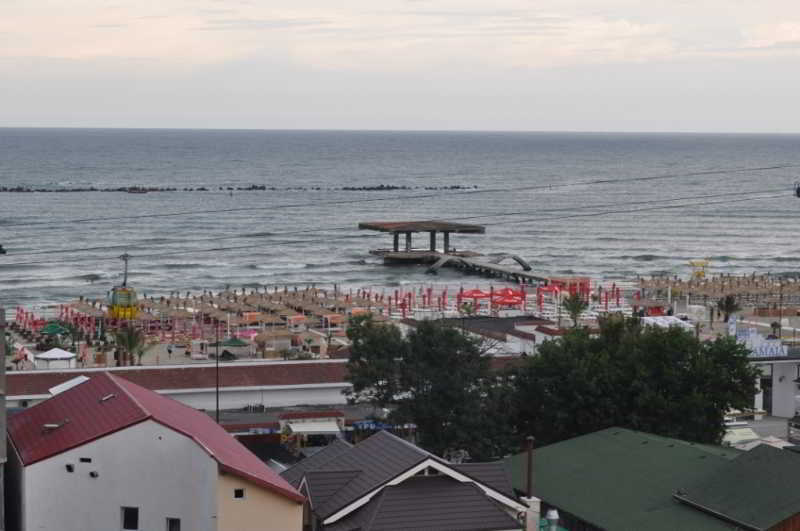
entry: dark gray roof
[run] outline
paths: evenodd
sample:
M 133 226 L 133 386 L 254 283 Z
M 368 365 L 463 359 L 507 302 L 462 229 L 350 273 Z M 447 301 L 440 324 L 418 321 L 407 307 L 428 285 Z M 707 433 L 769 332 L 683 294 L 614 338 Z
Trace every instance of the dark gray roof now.
M 800 455 L 762 444 L 736 458 L 714 474 L 697 482 L 682 487 L 676 498 L 695 507 L 717 513 L 733 522 L 750 529 L 761 530 L 769 529 L 800 512 Z
M 324 519 L 372 490 L 433 455 L 386 431 L 380 431 L 354 446 L 347 451 L 319 466 L 313 467 L 315 471 L 328 471 L 359 470 L 363 472 L 355 477 L 321 506 L 315 505 L 315 513 Z
M 414 232 L 445 231 L 457 233 L 478 233 L 483 234 L 486 228 L 480 225 L 457 223 L 435 220 L 427 220 L 425 221 L 397 221 L 387 222 L 383 221 L 365 222 L 360 222 L 357 228 L 385 232 Z
M 346 452 L 353 447 L 350 443 L 338 438 L 323 449 L 308 457 L 281 473 L 282 477 L 296 488 L 299 486 L 303 476 L 308 470 L 316 469 L 325 463 Z
M 473 483 L 461 483 L 449 477 L 433 476 L 411 478 L 398 485 L 386 487 L 367 504 L 342 520 L 325 527 L 325 531 L 488 531 L 521 529 L 521 525 L 490 499 Z
M 316 508 L 324 505 L 330 497 L 341 489 L 355 477 L 362 473 L 360 470 L 316 471 L 313 470 L 306 472 L 305 476 L 307 495 L 310 499 L 312 507 Z
M 516 498 L 512 487 L 510 474 L 504 461 L 494 461 L 496 462 L 478 463 L 454 464 L 450 466 L 454 469 L 512 499 Z

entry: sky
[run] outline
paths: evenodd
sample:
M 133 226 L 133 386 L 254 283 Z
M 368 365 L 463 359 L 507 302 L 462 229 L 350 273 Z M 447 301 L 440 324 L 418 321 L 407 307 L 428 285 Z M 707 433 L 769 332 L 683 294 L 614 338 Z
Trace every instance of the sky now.
M 0 5 L 0 126 L 87 127 L 598 131 L 800 132 L 800 1 L 791 0 L 269 0 L 1 0 Z

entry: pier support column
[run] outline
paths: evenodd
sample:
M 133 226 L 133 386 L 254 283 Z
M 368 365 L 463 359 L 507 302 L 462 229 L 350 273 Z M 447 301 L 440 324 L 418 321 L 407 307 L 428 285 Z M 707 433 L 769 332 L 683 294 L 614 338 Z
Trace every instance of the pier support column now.
M 393 248 L 394 252 L 398 252 L 399 250 L 399 233 L 395 232 L 394 234 L 393 232 Z
M 405 241 L 405 250 L 410 252 L 412 248 L 412 233 L 407 231 Z
M 444 236 L 444 254 L 449 253 L 450 249 L 449 240 L 450 232 L 446 231 L 443 232 Z
M 430 251 L 435 253 L 436 249 L 436 231 L 431 231 L 430 234 Z

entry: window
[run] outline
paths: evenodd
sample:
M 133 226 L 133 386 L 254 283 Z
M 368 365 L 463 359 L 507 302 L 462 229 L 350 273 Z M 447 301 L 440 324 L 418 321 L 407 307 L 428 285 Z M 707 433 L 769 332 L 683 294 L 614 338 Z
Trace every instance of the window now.
M 243 488 L 236 488 L 238 489 L 234 489 L 234 499 L 244 499 L 245 497 L 245 489 Z
M 121 507 L 122 517 L 122 530 L 138 530 L 139 510 L 137 507 Z
M 92 461 L 92 459 L 87 457 L 82 457 L 78 460 L 82 463 L 91 463 Z
M 66 471 L 70 473 L 74 472 L 74 465 L 72 464 L 66 464 Z
M 166 531 L 181 531 L 181 523 L 180 519 L 176 518 L 166 518 Z

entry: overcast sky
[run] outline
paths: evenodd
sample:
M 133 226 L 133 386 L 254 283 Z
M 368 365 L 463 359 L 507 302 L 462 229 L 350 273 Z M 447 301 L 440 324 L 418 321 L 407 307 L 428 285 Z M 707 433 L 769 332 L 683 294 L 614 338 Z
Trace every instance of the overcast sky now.
M 0 5 L 0 126 L 198 127 L 203 128 L 420 129 L 767 132 L 800 132 L 800 0 L 785 0 L 135 0 L 1 0 Z

